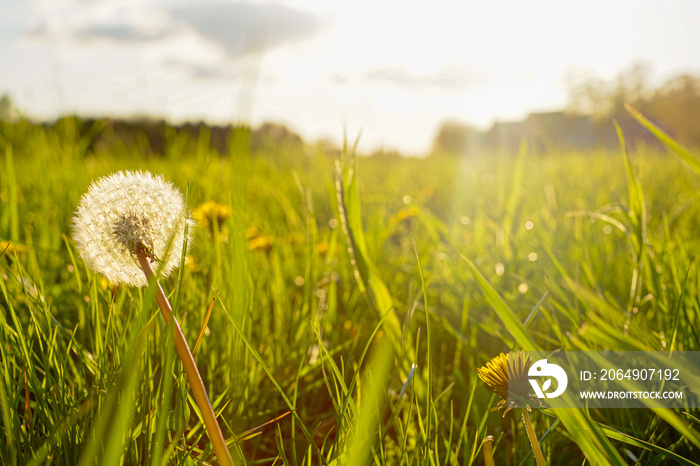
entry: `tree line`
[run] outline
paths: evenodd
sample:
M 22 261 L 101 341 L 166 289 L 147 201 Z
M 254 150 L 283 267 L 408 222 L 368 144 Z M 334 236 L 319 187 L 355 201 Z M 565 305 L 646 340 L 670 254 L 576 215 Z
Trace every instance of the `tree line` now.
M 490 149 L 515 150 L 523 139 L 536 149 L 547 151 L 565 149 L 589 149 L 601 146 L 612 146 L 618 143 L 613 121 L 621 126 L 627 140 L 633 144 L 658 145 L 656 139 L 634 122 L 623 106 L 628 102 L 683 144 L 691 148 L 700 147 L 700 76 L 685 74 L 673 77 L 657 87 L 651 86 L 649 69 L 646 65 L 636 64 L 612 80 L 605 80 L 590 74 L 571 73 L 567 78 L 569 93 L 569 105 L 560 111 L 553 112 L 531 113 L 525 120 L 512 122 L 497 122 L 488 130 L 480 131 L 459 122 L 446 122 L 439 129 L 433 144 L 433 153 L 446 153 L 469 154 Z

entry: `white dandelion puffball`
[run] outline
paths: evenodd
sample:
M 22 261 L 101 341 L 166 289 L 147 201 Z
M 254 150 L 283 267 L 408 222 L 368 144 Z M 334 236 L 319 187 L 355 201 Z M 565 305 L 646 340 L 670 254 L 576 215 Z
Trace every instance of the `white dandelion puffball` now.
M 188 218 L 182 194 L 177 188 L 161 176 L 154 176 L 148 172 L 121 171 L 99 179 L 90 186 L 87 193 L 83 195 L 73 218 L 73 238 L 81 257 L 92 270 L 101 274 L 115 284 L 143 287 L 148 285 L 147 278 L 134 257 L 139 250 L 153 261 L 160 261 L 156 269 L 162 265 L 162 276 L 167 276 L 180 264 L 186 225 L 192 228 L 193 222 Z M 188 232 L 188 245 L 191 236 Z

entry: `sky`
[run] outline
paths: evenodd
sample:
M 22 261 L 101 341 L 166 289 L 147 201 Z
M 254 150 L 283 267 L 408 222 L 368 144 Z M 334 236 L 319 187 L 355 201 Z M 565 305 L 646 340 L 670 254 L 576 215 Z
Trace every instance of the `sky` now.
M 2 0 L 0 12 L 0 94 L 8 94 L 22 112 L 35 118 L 50 119 L 66 113 L 88 116 L 122 116 L 149 115 L 174 121 L 203 120 L 216 124 L 277 122 L 285 125 L 308 141 L 326 139 L 337 143 L 360 136 L 360 151 L 398 150 L 408 154 L 426 154 L 442 122 L 454 121 L 487 130 L 496 120 L 520 120 L 533 111 L 554 111 L 567 106 L 569 77 L 588 74 L 608 80 L 637 63 L 647 64 L 655 84 L 682 73 L 700 74 L 700 2 L 694 0 L 600 1 L 572 2 L 557 0 L 473 0 L 420 2 L 372 0 L 337 1 L 323 0 L 248 1 L 200 0 Z

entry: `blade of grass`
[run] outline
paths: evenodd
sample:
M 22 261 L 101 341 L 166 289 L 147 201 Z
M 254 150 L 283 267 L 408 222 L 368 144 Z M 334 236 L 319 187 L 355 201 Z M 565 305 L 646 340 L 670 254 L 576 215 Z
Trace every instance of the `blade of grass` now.
M 355 277 L 362 293 L 369 292 L 370 302 L 380 316 L 389 313 L 386 318 L 385 329 L 393 341 L 396 354 L 401 354 L 401 325 L 395 311 L 393 301 L 388 289 L 368 255 L 361 215 L 361 208 L 354 164 L 354 151 L 348 152 L 346 142 L 345 147 L 345 162 L 342 167 L 340 161 L 336 161 L 336 185 L 338 210 L 342 225 L 348 244 L 348 250 L 352 259 Z
M 666 449 L 624 433 L 602 424 L 598 423 L 598 425 L 605 435 L 612 439 L 619 441 L 626 444 L 647 450 L 669 460 L 675 461 L 676 463 L 688 466 L 699 466 L 698 464 L 673 452 Z
M 363 398 L 358 409 L 358 416 L 355 420 L 354 435 L 350 437 L 347 447 L 348 454 L 347 465 L 359 465 L 366 464 L 373 446 L 377 439 L 381 438 L 381 432 L 377 436 L 377 432 L 386 401 L 389 376 L 393 354 L 389 347 L 390 343 L 385 340 L 375 351 L 361 377 L 363 388 L 362 392 Z
M 466 264 L 468 269 L 476 279 L 482 291 L 487 302 L 489 303 L 505 326 L 508 331 L 518 344 L 526 351 L 540 351 L 534 340 L 528 334 L 520 320 L 501 297 L 495 289 L 467 257 L 462 254 L 459 256 Z
M 203 337 L 212 313 L 213 308 L 216 298 L 218 294 L 218 290 L 215 290 L 214 295 L 207 309 L 204 320 L 196 341 L 193 347 L 192 352 L 194 354 L 197 348 Z
M 411 239 L 418 267 L 422 290 L 426 325 L 426 367 L 427 371 L 426 390 L 426 433 L 427 443 L 430 444 L 432 421 L 432 406 L 433 402 L 432 395 L 432 369 L 433 365 L 432 352 L 432 342 L 431 333 L 430 316 L 427 298 L 427 291 L 421 262 L 417 247 L 415 240 Z M 431 455 L 425 454 L 422 464 L 427 465 Z M 429 453 L 430 448 L 426 449 Z
M 696 174 L 700 175 L 700 158 L 681 145 L 660 128 L 629 104 L 625 104 L 626 109 L 634 119 L 656 136 L 670 151 L 675 154 L 691 168 Z
M 9 450 L 10 457 L 8 460 L 12 464 L 17 464 L 17 452 L 13 433 L 14 429 L 11 418 L 8 403 L 7 393 L 5 387 L 5 382 L 4 377 L 0 381 L 0 414 L 1 412 L 5 435 L 6 445 Z M 3 358 L 3 367 L 8 367 Z

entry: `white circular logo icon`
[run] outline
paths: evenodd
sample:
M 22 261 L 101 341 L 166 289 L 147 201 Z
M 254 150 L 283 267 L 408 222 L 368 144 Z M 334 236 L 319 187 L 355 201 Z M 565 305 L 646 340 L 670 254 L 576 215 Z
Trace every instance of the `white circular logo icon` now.
M 535 362 L 530 368 L 528 372 L 528 377 L 548 377 L 544 382 L 541 387 L 536 379 L 529 378 L 529 381 L 538 398 L 554 398 L 560 396 L 566 388 L 568 383 L 568 378 L 566 373 L 559 365 L 547 362 L 547 359 L 542 359 Z M 546 393 L 551 386 L 553 377 L 557 382 L 557 389 L 551 393 Z

